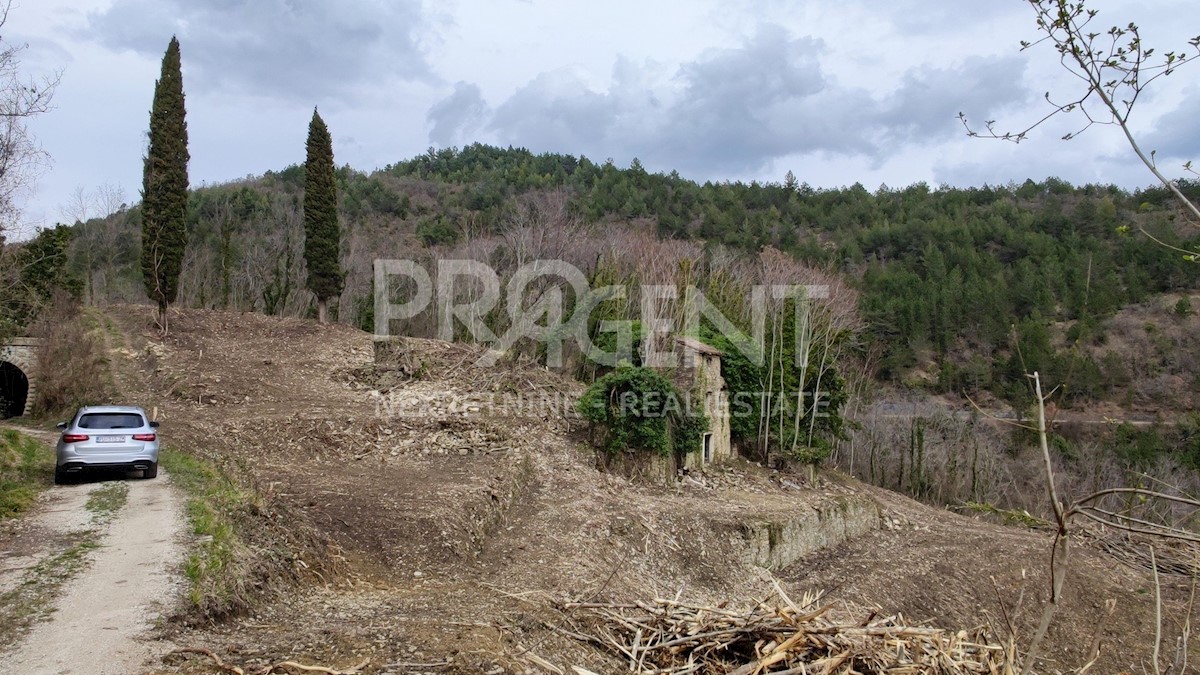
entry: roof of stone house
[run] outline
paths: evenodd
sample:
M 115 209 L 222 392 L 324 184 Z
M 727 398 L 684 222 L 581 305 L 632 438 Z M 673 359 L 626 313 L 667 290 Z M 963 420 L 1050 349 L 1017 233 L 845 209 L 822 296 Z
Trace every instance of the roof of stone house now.
M 715 356 L 723 356 L 723 352 L 700 341 L 694 338 L 683 336 L 676 336 L 675 341 L 686 348 L 701 354 Z

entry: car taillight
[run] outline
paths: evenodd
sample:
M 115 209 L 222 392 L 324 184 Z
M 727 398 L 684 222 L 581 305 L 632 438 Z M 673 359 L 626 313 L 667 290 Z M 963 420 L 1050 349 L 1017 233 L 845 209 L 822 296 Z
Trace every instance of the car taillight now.
M 71 443 L 82 442 L 89 440 L 89 435 L 73 434 L 64 434 L 62 437 L 63 442 L 67 443 Z
M 152 442 L 156 440 L 156 434 L 135 434 L 131 437 L 136 441 Z

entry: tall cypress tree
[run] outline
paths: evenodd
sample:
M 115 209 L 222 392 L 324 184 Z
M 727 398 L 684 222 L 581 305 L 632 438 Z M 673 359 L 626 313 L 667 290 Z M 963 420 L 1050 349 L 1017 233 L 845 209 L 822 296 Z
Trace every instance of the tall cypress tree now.
M 322 325 L 327 322 L 328 299 L 341 294 L 344 278 L 339 259 L 339 245 L 340 233 L 338 220 L 336 187 L 331 137 L 325 124 L 315 108 L 309 127 L 305 171 L 305 195 L 304 199 L 305 243 L 304 253 L 307 267 L 307 286 L 316 296 L 318 304 L 318 320 Z
M 156 84 L 150 117 L 149 148 L 144 164 L 142 218 L 142 267 L 145 290 L 150 299 L 157 303 L 160 328 L 165 332 L 167 328 L 167 308 L 176 299 L 181 268 L 187 241 L 186 222 L 188 183 L 187 167 L 189 158 L 179 41 L 173 36 L 163 57 L 160 77 Z

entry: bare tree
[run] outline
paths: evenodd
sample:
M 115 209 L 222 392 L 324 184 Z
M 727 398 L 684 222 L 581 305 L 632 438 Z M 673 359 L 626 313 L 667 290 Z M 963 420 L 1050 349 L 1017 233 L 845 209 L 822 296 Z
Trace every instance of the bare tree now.
M 37 144 L 26 126 L 29 119 L 48 111 L 59 77 L 57 73 L 41 79 L 24 77 L 21 73 L 19 55 L 26 45 L 16 45 L 6 42 L 0 35 L 0 298 L 4 297 L 20 282 L 21 266 L 17 253 L 10 247 L 4 246 L 6 233 L 16 225 L 20 216 L 17 204 L 19 196 L 30 187 L 48 160 L 48 156 Z M 0 0 L 0 33 L 7 22 L 11 0 Z M 8 317 L 0 314 L 0 332 L 13 328 Z
M 1044 394 L 1039 374 L 1036 370 L 1030 377 L 1034 385 L 1037 407 L 1036 431 L 1043 460 L 1047 493 L 1053 512 L 1055 534 L 1049 559 L 1050 593 L 1037 628 L 1025 653 L 1022 675 L 1033 672 L 1041 644 L 1062 601 L 1063 588 L 1070 564 L 1070 539 L 1081 528 L 1075 523 L 1079 520 L 1086 520 L 1104 527 L 1142 537 L 1140 542 L 1148 546 L 1156 590 L 1156 630 L 1152 661 L 1153 673 L 1186 672 L 1187 628 L 1180 637 L 1182 647 L 1175 662 L 1164 669 L 1160 663 L 1159 650 L 1162 639 L 1161 597 L 1158 593 L 1158 566 L 1155 560 L 1154 546 L 1172 542 L 1181 542 L 1192 545 L 1200 544 L 1200 536 L 1178 523 L 1185 520 L 1164 524 L 1129 515 L 1107 507 L 1106 499 L 1115 496 L 1143 501 L 1164 502 L 1185 507 L 1190 517 L 1200 510 L 1200 501 L 1169 486 L 1170 492 L 1140 488 L 1121 487 L 1103 489 L 1071 502 L 1065 501 L 1058 487 L 1048 441 L 1046 405 L 1051 394 Z
M 582 224 L 569 211 L 569 195 L 562 189 L 554 191 L 521 196 L 517 200 L 516 210 L 501 237 L 515 267 L 520 267 L 534 260 L 571 260 L 573 250 L 585 233 Z
M 1051 107 L 1048 113 L 1020 131 L 997 131 L 995 120 L 985 120 L 983 132 L 971 128 L 962 112 L 959 117 L 970 136 L 1022 142 L 1030 132 L 1055 117 L 1071 115 L 1081 120 L 1077 129 L 1062 136 L 1068 141 L 1096 125 L 1117 126 L 1140 161 L 1177 199 L 1190 218 L 1200 222 L 1200 208 L 1181 191 L 1179 185 L 1164 174 L 1156 164 L 1156 151 L 1145 151 L 1131 130 L 1130 119 L 1146 88 L 1200 56 L 1200 36 L 1191 39 L 1183 49 L 1161 53 L 1143 43 L 1140 29 L 1134 22 L 1100 31 L 1093 28 L 1098 12 L 1087 7 L 1084 0 L 1027 0 L 1035 15 L 1039 39 L 1021 42 L 1022 51 L 1047 43 L 1058 53 L 1060 65 L 1078 81 L 1080 88 L 1065 97 L 1047 92 L 1045 98 Z M 1149 538 L 1151 564 L 1158 587 L 1153 545 L 1164 540 L 1200 544 L 1200 536 L 1173 521 L 1166 525 L 1124 513 L 1107 505 L 1113 498 L 1126 498 L 1188 509 L 1191 514 L 1200 509 L 1200 502 L 1169 485 L 1167 492 L 1135 487 L 1104 488 L 1071 503 L 1061 500 L 1047 437 L 1046 406 L 1053 391 L 1044 395 L 1038 372 L 1031 374 L 1037 406 L 1037 433 L 1044 464 L 1044 476 L 1056 531 L 1049 562 L 1051 589 L 1041 620 L 1027 650 L 1023 672 L 1030 672 L 1036 662 L 1038 651 L 1061 600 L 1063 585 L 1069 564 L 1069 538 L 1078 528 L 1074 521 L 1088 520 L 1105 527 Z M 1161 630 L 1161 599 L 1156 604 L 1156 631 L 1153 661 L 1153 672 L 1162 672 L 1159 657 Z M 1200 253 L 1171 246 L 1140 229 L 1149 239 L 1192 260 L 1200 259 Z M 1178 662 L 1166 672 L 1180 672 L 1182 668 Z M 1192 172 L 1190 161 L 1182 169 Z
M 82 186 L 77 186 L 65 202 L 59 206 L 59 212 L 64 222 L 74 224 L 82 253 L 84 278 L 83 301 L 90 305 L 103 304 L 112 300 L 113 294 L 110 283 L 122 251 L 119 239 L 122 235 L 122 213 L 127 207 L 124 189 L 112 183 L 105 183 L 90 191 Z
M 0 242 L 5 231 L 14 225 L 19 215 L 16 200 L 23 191 L 29 188 L 49 159 L 27 128 L 27 121 L 49 111 L 54 92 L 60 80 L 60 72 L 38 78 L 22 75 L 19 55 L 27 45 L 7 43 L 0 35 Z M 0 31 L 6 26 L 11 6 L 11 0 L 0 2 Z
M 94 210 L 94 195 L 83 186 L 79 184 L 72 192 L 67 201 L 59 206 L 59 213 L 66 223 L 72 223 L 76 228 L 78 235 L 84 242 L 83 250 L 84 276 L 83 302 L 89 305 L 94 304 L 95 294 L 93 287 L 94 254 L 95 248 L 91 235 L 90 220 Z

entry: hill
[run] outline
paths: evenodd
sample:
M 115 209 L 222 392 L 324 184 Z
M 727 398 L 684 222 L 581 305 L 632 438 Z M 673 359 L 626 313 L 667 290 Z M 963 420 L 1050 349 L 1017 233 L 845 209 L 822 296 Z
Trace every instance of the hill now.
M 571 156 L 476 145 L 437 151 L 366 174 L 344 167 L 338 173 L 347 283 L 338 307 L 341 322 L 369 328 L 372 261 L 376 258 L 420 259 L 462 251 L 474 242 L 532 225 L 614 227 L 703 244 L 700 255 L 711 256 L 717 249 L 753 253 L 769 245 L 810 264 L 838 271 L 861 292 L 859 303 L 876 354 L 877 375 L 886 382 L 918 386 L 936 392 L 990 392 L 1013 403 L 1029 402 L 1023 372 L 1038 370 L 1051 382 L 1067 384 L 1060 405 L 1083 405 L 1112 398 L 1121 370 L 1072 347 L 1105 340 L 1102 322 L 1126 305 L 1144 302 L 1156 294 L 1195 289 L 1200 282 L 1199 268 L 1136 233 L 1141 229 L 1170 244 L 1187 247 L 1200 234 L 1184 224 L 1165 188 L 1128 192 L 1109 186 L 1074 187 L 1056 179 L 1014 185 L 964 189 L 927 187 L 815 189 L 789 181 L 780 184 L 696 183 L 674 174 L 649 174 L 636 162 L 626 169 Z M 193 190 L 190 206 L 190 243 L 180 295 L 184 306 L 252 310 L 274 315 L 303 316 L 311 311 L 300 268 L 302 167 L 295 166 L 257 178 Z M 137 301 L 141 295 L 137 266 L 138 206 L 77 226 L 71 267 L 87 271 L 87 294 L 97 303 Z M 1184 183 L 1187 193 L 1200 195 L 1200 184 Z
M 1175 246 L 1195 246 L 1196 237 L 1164 188 L 1127 192 L 1111 186 L 1072 186 L 1059 180 L 965 189 L 940 187 L 814 189 L 786 179 L 780 184 L 696 183 L 674 174 L 650 174 L 636 162 L 626 169 L 580 157 L 476 145 L 436 151 L 367 174 L 344 166 L 338 173 L 346 289 L 332 310 L 340 323 L 370 330 L 374 323 L 372 262 L 379 258 L 413 259 L 430 268 L 439 259 L 470 259 L 486 263 L 507 279 L 521 262 L 541 258 L 570 261 L 595 285 L 622 284 L 630 291 L 627 302 L 606 304 L 590 325 L 593 336 L 601 318 L 638 319 L 637 288 L 650 283 L 697 283 L 745 326 L 752 314 L 745 301 L 751 283 L 779 283 L 777 271 L 837 288 L 838 358 L 832 369 L 845 384 L 848 417 L 862 424 L 855 404 L 929 398 L 961 413 L 969 398 L 1005 415 L 1028 415 L 1031 397 L 1025 373 L 1036 370 L 1056 389 L 1055 403 L 1063 415 L 1094 425 L 1107 419 L 1163 419 L 1163 427 L 1117 427 L 1105 434 L 1064 432 L 1058 447 L 1086 481 L 1104 487 L 1145 470 L 1180 485 L 1195 485 L 1197 424 L 1190 420 L 1197 356 L 1189 331 L 1196 319 L 1179 300 L 1200 286 L 1200 267 L 1148 239 L 1140 230 Z M 180 291 L 181 307 L 247 311 L 299 318 L 315 311 L 304 285 L 301 214 L 303 167 L 295 166 L 242 181 L 194 189 L 189 202 L 189 244 Z M 929 438 L 931 450 L 922 461 L 944 458 L 940 466 L 912 474 L 913 463 L 896 454 L 935 414 L 868 435 L 853 427 L 822 430 L 819 442 L 836 449 L 833 460 L 856 475 L 942 505 L 972 498 L 1007 508 L 1040 508 L 1020 440 L 1006 434 L 986 436 L 985 457 L 999 487 L 985 491 L 977 480 L 967 485 L 958 458 L 973 447 L 957 432 Z M 139 206 L 135 205 L 104 218 L 52 230 L 27 246 L 36 261 L 65 248 L 70 262 L 61 266 L 31 265 L 29 286 L 43 295 L 56 279 L 78 284 L 87 303 L 98 305 L 142 301 L 138 243 Z M 403 325 L 405 334 L 435 338 L 438 318 L 428 313 Z M 886 457 L 855 450 L 894 437 Z M 11 314 L 31 321 L 36 302 L 25 302 Z M 496 310 L 491 328 L 503 328 L 504 312 Z M 1197 197 L 1200 184 L 1187 182 L 1181 188 Z

